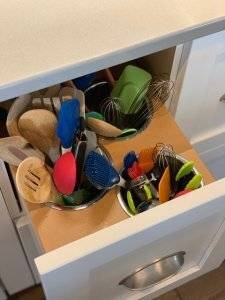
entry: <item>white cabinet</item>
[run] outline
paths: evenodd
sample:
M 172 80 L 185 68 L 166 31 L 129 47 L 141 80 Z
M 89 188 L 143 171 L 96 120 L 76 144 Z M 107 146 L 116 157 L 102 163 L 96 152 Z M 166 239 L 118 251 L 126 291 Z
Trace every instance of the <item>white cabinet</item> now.
M 183 81 L 175 118 L 182 129 L 189 139 L 191 143 L 198 151 L 203 159 L 215 173 L 216 177 L 220 178 L 225 176 L 225 170 L 224 166 L 225 162 L 224 158 L 225 144 L 224 146 L 225 134 L 225 102 L 220 100 L 221 96 L 224 101 L 225 88 L 225 31 L 223 31 L 212 35 L 198 39 L 193 41 Z

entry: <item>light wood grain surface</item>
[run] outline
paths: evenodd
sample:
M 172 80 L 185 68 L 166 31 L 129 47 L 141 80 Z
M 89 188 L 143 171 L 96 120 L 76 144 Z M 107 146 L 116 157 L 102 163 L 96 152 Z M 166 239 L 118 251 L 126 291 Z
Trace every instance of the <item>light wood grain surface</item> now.
M 30 212 L 31 217 L 44 248 L 46 252 L 57 248 L 71 242 L 121 221 L 128 217 L 121 208 L 116 195 L 116 188 L 108 192 L 100 201 L 85 210 L 77 211 L 59 211 L 25 202 Z M 121 166 L 123 155 L 130 150 L 134 150 L 138 151 L 142 148 L 153 145 L 158 142 L 171 143 L 174 147 L 175 151 L 188 159 L 195 161 L 195 166 L 203 175 L 206 184 L 212 182 L 213 178 L 205 166 L 201 161 L 198 156 L 173 120 L 169 113 L 162 110 L 154 120 L 153 120 L 148 128 L 142 133 L 131 139 L 123 141 L 111 142 L 105 141 L 104 145 L 109 152 L 113 159 L 115 166 L 119 169 Z

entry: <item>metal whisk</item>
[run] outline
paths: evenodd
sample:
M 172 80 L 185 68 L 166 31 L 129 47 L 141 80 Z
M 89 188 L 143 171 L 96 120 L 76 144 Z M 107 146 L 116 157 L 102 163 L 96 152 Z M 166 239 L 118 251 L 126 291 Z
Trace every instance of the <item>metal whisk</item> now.
M 126 114 L 121 112 L 121 101 L 125 101 L 122 99 L 113 97 L 109 97 L 103 100 L 101 106 L 101 112 L 104 116 L 106 121 L 121 129 L 126 128 L 134 128 L 139 129 L 145 125 L 152 118 L 154 114 L 169 98 L 172 94 L 174 90 L 174 84 L 172 81 L 164 79 L 156 79 L 151 82 L 146 83 L 138 92 L 134 98 Z
M 177 168 L 177 163 L 176 154 L 173 149 L 172 145 L 167 145 L 163 143 L 157 143 L 154 149 L 153 154 L 153 160 L 158 167 L 159 167 L 161 171 L 164 171 L 167 166 L 169 166 L 171 171 L 174 172 Z
M 101 106 L 100 110 L 106 121 L 114 125 L 115 126 L 120 128 L 121 126 L 121 111 L 119 98 L 113 97 L 108 97 L 101 102 Z
M 146 96 L 152 104 L 152 110 L 154 114 L 173 94 L 174 92 L 174 82 L 170 80 L 164 79 L 155 79 L 150 83 L 148 91 Z

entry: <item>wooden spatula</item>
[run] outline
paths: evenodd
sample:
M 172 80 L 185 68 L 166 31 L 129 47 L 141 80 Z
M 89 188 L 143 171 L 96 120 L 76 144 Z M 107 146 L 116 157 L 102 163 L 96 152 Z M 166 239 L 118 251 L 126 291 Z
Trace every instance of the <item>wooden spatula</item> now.
M 21 136 L 11 136 L 13 137 L 9 137 L 0 139 L 0 159 L 12 165 L 18 166 L 23 160 L 30 156 L 38 157 L 39 158 L 43 161 L 45 160 L 44 154 L 40 151 L 37 149 L 33 148 L 31 144 L 24 138 Z
M 50 172 L 45 165 L 43 161 L 36 157 L 29 157 L 24 160 L 19 166 L 17 170 L 16 177 L 16 181 L 17 187 L 19 192 L 26 201 L 33 203 L 39 203 L 52 202 L 60 197 L 56 191 L 53 184 Z
M 20 118 L 18 122 L 18 126 L 22 136 L 26 138 L 32 145 L 48 155 L 52 162 L 54 162 L 58 159 L 59 155 L 59 140 L 56 135 L 56 130 L 57 120 L 54 114 L 48 110 L 42 109 L 36 109 L 34 110 L 30 110 L 24 113 Z

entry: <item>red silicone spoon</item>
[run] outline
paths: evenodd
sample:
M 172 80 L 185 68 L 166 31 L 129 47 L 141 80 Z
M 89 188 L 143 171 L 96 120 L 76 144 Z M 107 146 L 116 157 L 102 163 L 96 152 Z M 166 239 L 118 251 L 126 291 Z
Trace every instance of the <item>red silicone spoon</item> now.
M 53 171 L 53 180 L 57 190 L 61 193 L 67 195 L 71 194 L 74 190 L 74 189 L 76 182 L 76 175 L 77 171 L 76 164 L 76 160 L 74 156 L 71 152 L 66 152 L 57 160 L 54 166 Z

